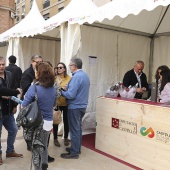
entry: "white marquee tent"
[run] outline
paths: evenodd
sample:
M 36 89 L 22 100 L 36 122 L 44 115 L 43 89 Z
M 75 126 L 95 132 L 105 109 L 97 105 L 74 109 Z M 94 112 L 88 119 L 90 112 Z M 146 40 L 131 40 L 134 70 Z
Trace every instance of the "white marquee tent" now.
M 168 9 L 170 1 L 166 0 L 114 0 L 104 6 L 97 8 L 89 8 L 94 10 L 88 10 L 88 14 L 81 13 L 79 9 L 83 8 L 84 3 L 92 4 L 92 1 L 76 0 L 72 0 L 68 6 L 63 11 L 47 21 L 44 27 L 45 31 L 50 30 L 59 25 L 61 25 L 61 61 L 68 63 L 71 57 L 78 53 L 78 56 L 83 59 L 84 65 L 83 69 L 87 72 L 91 80 L 91 85 L 88 110 L 90 116 L 94 114 L 95 116 L 95 104 L 96 96 L 103 95 L 110 86 L 115 83 L 122 80 L 124 73 L 128 70 L 132 68 L 136 60 L 143 60 L 145 63 L 145 69 L 144 71 L 148 77 L 150 82 L 153 81 L 154 74 L 156 69 L 159 65 L 166 64 L 168 65 L 169 58 L 168 57 L 169 49 L 167 43 L 169 40 L 168 34 L 163 34 L 169 32 L 169 20 L 168 20 L 170 13 Z M 67 26 L 64 25 L 65 22 L 69 22 Z M 74 16 L 77 12 L 79 14 Z
M 41 30 L 40 30 L 45 22 L 45 21 L 41 14 L 40 13 L 36 3 L 36 1 L 34 1 L 32 7 L 32 8 L 28 14 L 27 14 L 23 20 L 22 20 L 17 24 L 13 27 L 6 31 L 0 35 L 0 42 L 9 40 L 10 38 L 25 37 L 33 36 L 39 33 L 41 33 Z
M 30 11 L 21 22 L 20 22 L 8 30 L 1 34 L 0 35 L 0 42 L 7 41 L 9 42 L 7 53 L 7 57 L 6 60 L 12 54 L 18 57 L 17 64 L 18 65 L 24 70 L 29 66 L 31 56 L 35 54 L 39 54 L 43 56 L 44 60 L 48 60 L 52 62 L 52 64 L 57 63 L 56 59 L 57 57 L 59 62 L 60 44 L 61 43 L 54 40 L 46 40 L 35 38 L 24 38 L 27 37 L 32 37 L 35 35 L 42 33 L 43 29 L 43 25 L 45 21 L 40 12 L 38 8 L 35 0 L 33 2 L 33 3 L 32 7 Z
M 125 72 L 133 67 L 134 62 L 137 60 L 143 60 L 145 63 L 145 67 L 144 71 L 149 78 L 150 82 L 154 80 L 153 77 L 155 71 L 158 66 L 164 64 L 168 64 L 170 59 L 168 57 L 170 50 L 169 46 L 170 40 L 169 34 L 170 30 L 170 22 L 169 24 L 170 13 L 169 8 L 170 0 L 114 0 L 104 6 L 96 8 L 91 0 L 72 0 L 70 4 L 60 13 L 56 15 L 54 20 L 51 19 L 47 21 L 43 27 L 44 31 L 48 31 L 61 24 L 61 61 L 68 62 L 71 57 L 78 53 L 78 56 L 83 59 L 83 68 L 88 74 L 91 80 L 89 103 L 87 110 L 88 114 L 87 115 L 86 120 L 90 119 L 91 125 L 87 124 L 88 127 L 94 127 L 95 123 L 95 119 L 93 115 L 95 115 L 95 104 L 96 96 L 103 95 L 106 89 L 110 87 L 113 84 L 121 80 Z M 89 10 L 86 9 L 87 13 L 80 13 L 84 10 L 79 10 L 78 15 L 74 15 L 79 8 L 81 9 L 85 6 L 85 2 L 89 4 L 91 3 L 91 7 L 87 5 Z M 68 22 L 68 26 L 66 26 L 65 22 Z M 60 19 L 64 17 L 64 21 Z

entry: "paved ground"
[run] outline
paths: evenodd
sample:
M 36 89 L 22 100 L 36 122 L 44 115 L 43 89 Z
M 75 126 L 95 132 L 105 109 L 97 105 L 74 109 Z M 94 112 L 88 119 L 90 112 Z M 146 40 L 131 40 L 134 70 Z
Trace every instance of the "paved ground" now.
M 60 154 L 64 152 L 65 152 L 65 147 L 63 142 L 63 138 L 59 137 L 60 144 L 61 142 L 61 147 L 57 147 L 53 145 L 53 137 L 51 134 L 51 138 L 49 148 L 49 152 L 50 156 L 55 157 L 55 162 L 49 164 L 49 166 L 48 170 L 132 170 L 132 168 L 126 166 L 109 158 L 102 155 L 87 148 L 83 147 L 82 146 L 82 151 L 80 156 L 79 159 L 72 160 L 68 160 L 60 158 Z M 31 160 L 31 152 L 27 151 L 26 148 L 26 144 L 22 136 L 22 129 L 18 131 L 18 132 L 15 144 L 15 149 L 17 153 L 21 153 L 25 156 L 22 158 L 17 158 L 13 159 L 9 158 L 7 160 L 5 156 L 6 144 L 6 139 L 7 133 L 5 129 L 3 129 L 2 134 L 2 142 L 3 158 L 4 164 L 0 166 L 0 170 L 30 170 Z

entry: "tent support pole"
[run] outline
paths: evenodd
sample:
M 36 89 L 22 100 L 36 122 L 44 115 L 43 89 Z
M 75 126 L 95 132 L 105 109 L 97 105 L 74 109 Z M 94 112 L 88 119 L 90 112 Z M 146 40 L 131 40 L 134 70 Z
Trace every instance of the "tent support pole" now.
M 14 53 L 14 41 L 12 37 L 12 56 Z
M 148 82 L 151 83 L 152 83 L 152 73 L 153 63 L 153 59 L 154 45 L 154 37 L 151 37 L 150 48 L 150 52 L 149 65 L 149 73 Z

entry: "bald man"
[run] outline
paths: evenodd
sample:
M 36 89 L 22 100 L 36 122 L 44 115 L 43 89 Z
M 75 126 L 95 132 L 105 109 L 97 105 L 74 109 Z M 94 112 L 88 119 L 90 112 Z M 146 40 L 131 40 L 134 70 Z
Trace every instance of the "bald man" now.
M 135 86 L 138 82 L 138 88 L 137 86 L 135 98 L 141 99 L 144 92 L 146 92 L 148 89 L 147 77 L 146 77 L 145 73 L 143 73 L 144 66 L 144 62 L 142 61 L 136 61 L 136 64 L 135 62 L 134 68 L 127 72 L 126 73 L 124 76 L 123 80 L 123 84 L 127 89 L 131 84 L 131 86 Z

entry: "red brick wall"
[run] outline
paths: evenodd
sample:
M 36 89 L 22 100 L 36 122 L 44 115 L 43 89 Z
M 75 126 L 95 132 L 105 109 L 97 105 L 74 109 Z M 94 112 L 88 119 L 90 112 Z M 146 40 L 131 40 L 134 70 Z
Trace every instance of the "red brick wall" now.
M 10 13 L 11 9 L 13 12 L 15 8 L 15 0 L 0 0 L 0 33 L 1 33 L 7 30 L 13 26 L 14 24 L 14 18 L 13 20 L 10 16 L 11 11 Z M 3 9 L 4 8 L 6 9 Z

